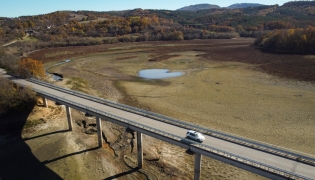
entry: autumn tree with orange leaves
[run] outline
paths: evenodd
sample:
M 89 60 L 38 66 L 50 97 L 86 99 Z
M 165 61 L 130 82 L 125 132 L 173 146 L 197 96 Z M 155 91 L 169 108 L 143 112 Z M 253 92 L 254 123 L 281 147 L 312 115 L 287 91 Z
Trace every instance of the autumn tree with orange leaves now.
M 20 59 L 18 65 L 18 74 L 22 77 L 26 78 L 35 77 L 44 78 L 45 76 L 45 71 L 43 65 L 41 61 L 35 60 L 31 58 L 22 58 L 24 59 Z

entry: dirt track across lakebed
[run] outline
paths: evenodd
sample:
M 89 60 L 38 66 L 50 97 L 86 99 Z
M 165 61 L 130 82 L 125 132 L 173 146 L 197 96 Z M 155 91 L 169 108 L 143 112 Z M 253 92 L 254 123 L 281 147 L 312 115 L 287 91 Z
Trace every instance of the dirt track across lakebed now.
M 78 88 L 90 93 L 115 101 L 124 103 L 190 122 L 257 140 L 309 154 L 315 155 L 315 141 L 314 137 L 315 127 L 315 70 L 315 56 L 270 54 L 262 52 L 251 45 L 254 39 L 240 39 L 228 40 L 199 40 L 175 42 L 158 42 L 132 43 L 86 47 L 73 47 L 50 49 L 33 53 L 31 57 L 46 62 L 47 66 L 65 59 L 71 59 L 71 62 L 49 69 L 49 71 L 63 74 L 65 81 L 59 84 L 72 88 Z M 211 160 L 205 160 L 202 173 L 204 178 L 219 179 L 252 179 L 257 176 Z M 184 76 L 161 80 L 146 80 L 137 78 L 138 70 L 160 68 L 184 72 Z M 192 159 L 185 159 L 177 162 L 186 161 L 188 165 L 192 165 Z M 171 153 L 164 152 L 164 157 Z

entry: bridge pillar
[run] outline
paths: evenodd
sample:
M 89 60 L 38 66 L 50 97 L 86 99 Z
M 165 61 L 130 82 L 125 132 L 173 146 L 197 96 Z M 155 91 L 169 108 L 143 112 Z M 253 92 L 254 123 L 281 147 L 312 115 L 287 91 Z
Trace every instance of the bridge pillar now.
M 201 154 L 195 154 L 195 160 L 194 175 L 194 180 L 200 180 L 201 174 L 201 162 L 202 158 Z
M 97 129 L 98 141 L 98 147 L 102 147 L 103 142 L 102 135 L 101 120 L 101 118 L 97 117 L 96 118 Z
M 72 131 L 72 122 L 71 111 L 70 107 L 66 106 L 67 118 L 68 121 L 69 131 Z
M 142 138 L 142 133 L 138 132 L 137 132 L 137 144 L 138 160 L 138 168 L 142 168 L 143 164 L 143 153 Z
M 44 97 L 42 97 L 43 102 L 44 106 L 44 107 L 48 108 L 48 106 L 47 99 Z

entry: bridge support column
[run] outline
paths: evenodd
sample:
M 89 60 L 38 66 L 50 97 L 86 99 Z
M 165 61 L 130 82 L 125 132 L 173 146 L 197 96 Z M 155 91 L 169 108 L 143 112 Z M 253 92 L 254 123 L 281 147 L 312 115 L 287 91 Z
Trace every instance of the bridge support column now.
M 44 97 L 42 97 L 43 102 L 44 106 L 44 107 L 48 108 L 48 106 L 47 99 Z
M 68 121 L 69 131 L 72 131 L 72 122 L 71 111 L 70 107 L 66 106 L 67 118 Z
M 194 175 L 194 180 L 200 180 L 201 174 L 201 162 L 202 158 L 201 154 L 195 154 L 195 160 Z
M 101 118 L 97 117 L 96 118 L 97 129 L 98 141 L 98 147 L 102 147 L 103 142 L 102 135 L 101 120 Z
M 142 137 L 142 133 L 138 132 L 137 133 L 137 144 L 138 160 L 138 168 L 142 168 L 143 164 L 143 152 Z

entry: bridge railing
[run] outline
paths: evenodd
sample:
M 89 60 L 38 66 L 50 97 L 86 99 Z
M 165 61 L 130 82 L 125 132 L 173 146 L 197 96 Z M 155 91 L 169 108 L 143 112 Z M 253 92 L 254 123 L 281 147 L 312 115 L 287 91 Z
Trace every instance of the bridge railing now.
M 137 114 L 157 120 L 180 127 L 197 131 L 202 133 L 208 135 L 222 139 L 228 141 L 239 144 L 273 154 L 306 163 L 311 165 L 315 165 L 315 157 L 310 157 L 310 154 L 305 154 L 301 152 L 297 152 L 292 150 L 288 150 L 283 148 L 255 140 L 237 136 L 237 135 L 227 133 L 197 125 L 172 118 L 159 114 L 141 109 L 122 104 L 114 102 L 93 96 L 87 94 L 72 90 L 53 85 L 45 82 L 34 79 L 27 79 L 31 82 L 54 89 L 73 95 L 87 99 L 96 102 L 103 104 L 123 110 Z
M 211 152 L 220 156 L 240 162 L 244 164 L 264 170 L 274 173 L 287 178 L 294 179 L 300 179 L 311 180 L 311 179 L 298 174 L 297 174 L 284 170 L 265 164 L 228 152 L 218 149 L 208 145 L 197 143 L 188 139 L 167 132 L 151 127 L 135 122 L 129 120 L 97 109 L 89 107 L 85 105 L 60 97 L 53 95 L 37 89 L 33 89 L 37 92 L 41 94 L 51 98 L 58 101 L 70 104 L 74 106 L 79 107 L 93 113 L 113 119 L 117 121 L 125 123 L 136 127 L 162 136 L 188 145 L 197 148 L 206 152 Z

